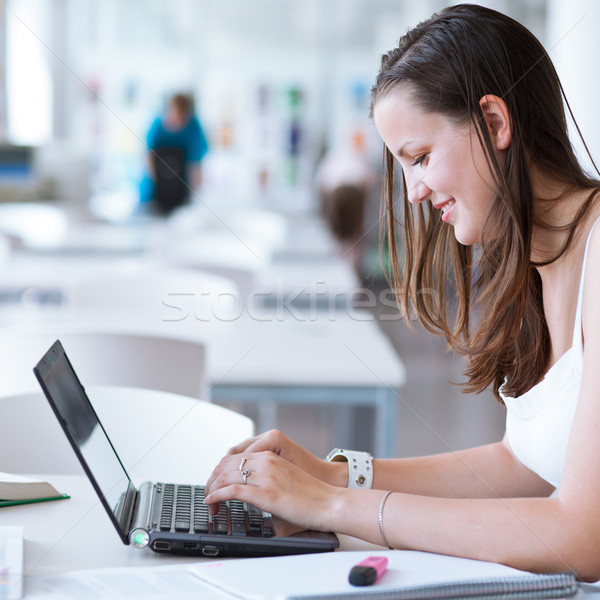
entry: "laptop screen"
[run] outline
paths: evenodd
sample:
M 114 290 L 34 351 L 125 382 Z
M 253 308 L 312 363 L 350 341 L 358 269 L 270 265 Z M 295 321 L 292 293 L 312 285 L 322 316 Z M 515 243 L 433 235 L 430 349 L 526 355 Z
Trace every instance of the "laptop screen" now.
M 44 392 L 86 472 L 105 506 L 112 515 L 122 534 L 126 536 L 128 532 L 122 524 L 123 510 L 133 486 L 124 468 L 94 410 L 60 342 L 56 341 L 33 370 Z

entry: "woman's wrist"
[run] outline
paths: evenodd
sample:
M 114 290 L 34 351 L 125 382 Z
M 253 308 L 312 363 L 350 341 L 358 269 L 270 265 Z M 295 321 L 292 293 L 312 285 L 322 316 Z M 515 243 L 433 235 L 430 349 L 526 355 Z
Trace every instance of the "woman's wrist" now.
M 348 472 L 348 468 L 346 463 L 336 462 L 329 462 L 325 460 L 321 460 L 319 479 L 328 484 L 337 487 L 341 487 L 345 488 L 347 486 Z
M 348 467 L 346 463 L 338 462 L 327 462 L 328 467 L 330 472 L 330 483 L 335 486 L 345 488 L 347 487 L 348 473 Z
M 365 490 L 372 488 L 373 478 L 373 461 L 372 456 L 368 452 L 351 450 L 338 448 L 334 448 L 327 456 L 327 462 L 339 462 L 346 465 L 346 482 L 345 487 Z
M 388 543 L 393 534 L 388 513 L 390 496 L 384 490 L 367 490 L 334 488 L 329 495 L 327 507 L 324 512 L 325 518 L 325 529 L 364 540 L 377 545 L 385 547 L 381 533 L 380 526 L 380 521 L 384 528 L 384 534 Z M 382 512 L 381 507 L 383 497 L 387 495 Z

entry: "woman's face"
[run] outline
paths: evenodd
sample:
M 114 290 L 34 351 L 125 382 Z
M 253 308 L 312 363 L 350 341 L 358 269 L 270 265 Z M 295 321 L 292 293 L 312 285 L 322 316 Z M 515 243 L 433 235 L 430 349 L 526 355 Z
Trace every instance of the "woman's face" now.
M 387 147 L 401 165 L 405 176 L 409 202 L 417 204 L 429 199 L 434 209 L 441 210 L 443 221 L 453 226 L 456 239 L 465 246 L 480 242 L 483 222 L 497 194 L 492 175 L 486 161 L 485 154 L 472 125 L 459 125 L 440 113 L 425 113 L 414 104 L 408 86 L 402 86 L 390 94 L 378 100 L 374 108 L 374 121 L 379 133 Z

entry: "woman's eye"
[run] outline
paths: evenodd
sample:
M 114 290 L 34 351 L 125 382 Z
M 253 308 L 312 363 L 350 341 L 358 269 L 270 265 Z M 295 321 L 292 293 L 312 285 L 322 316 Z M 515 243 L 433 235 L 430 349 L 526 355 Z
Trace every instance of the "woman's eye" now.
M 412 163 L 412 166 L 416 166 L 421 165 L 423 164 L 427 156 L 427 154 L 424 154 L 420 156 Z

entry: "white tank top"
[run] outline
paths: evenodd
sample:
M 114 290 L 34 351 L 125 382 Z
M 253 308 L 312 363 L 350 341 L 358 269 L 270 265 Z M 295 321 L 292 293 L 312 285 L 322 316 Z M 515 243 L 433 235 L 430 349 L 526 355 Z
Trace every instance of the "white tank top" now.
M 587 239 L 581 273 L 572 345 L 547 372 L 543 380 L 521 396 L 515 398 L 504 395 L 500 389 L 500 394 L 507 408 L 506 425 L 507 439 L 513 452 L 524 465 L 557 488 L 561 482 L 569 436 L 578 400 L 582 377 L 583 362 L 582 306 L 584 283 L 590 235 L 599 219 L 594 224 Z

